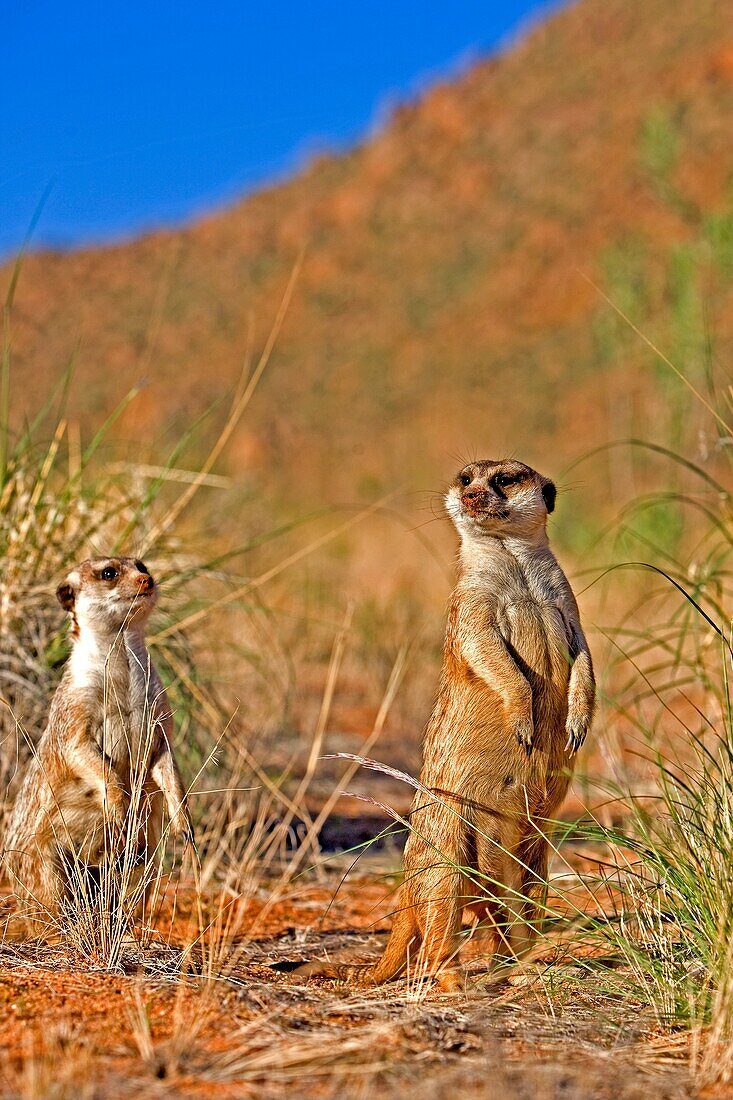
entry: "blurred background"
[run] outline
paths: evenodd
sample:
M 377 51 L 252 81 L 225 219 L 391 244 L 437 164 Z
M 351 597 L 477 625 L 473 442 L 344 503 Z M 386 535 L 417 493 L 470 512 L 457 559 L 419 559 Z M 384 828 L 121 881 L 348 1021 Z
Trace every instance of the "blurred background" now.
M 328 719 L 328 746 L 356 751 L 370 730 L 395 661 L 404 671 L 378 752 L 391 762 L 414 771 L 439 666 L 444 606 L 451 586 L 454 539 L 442 514 L 441 488 L 469 457 L 515 455 L 556 479 L 560 493 L 550 535 L 579 592 L 603 679 L 621 651 L 627 655 L 663 605 L 648 661 L 683 622 L 664 577 L 608 567 L 639 560 L 663 569 L 725 621 L 726 547 L 730 547 L 730 357 L 733 332 L 733 6 L 724 0 L 672 6 L 659 0 L 578 0 L 572 4 L 379 2 L 368 5 L 127 4 L 21 5 L 7 12 L 0 80 L 3 110 L 0 180 L 0 293 L 5 301 L 2 418 L 11 427 L 1 465 L 7 478 L 24 455 L 34 471 L 5 522 L 5 637 L 17 637 L 21 586 L 41 605 L 68 555 L 120 543 L 156 556 L 169 582 L 169 614 L 190 617 L 196 660 L 252 742 L 267 736 L 270 767 L 282 775 L 315 726 L 338 637 L 347 638 Z M 41 475 L 75 500 L 73 537 L 56 524 L 51 496 L 44 522 L 53 534 L 12 573 L 7 552 Z M 29 716 L 57 673 L 63 649 L 57 615 L 27 639 L 39 683 L 13 688 L 19 711 Z

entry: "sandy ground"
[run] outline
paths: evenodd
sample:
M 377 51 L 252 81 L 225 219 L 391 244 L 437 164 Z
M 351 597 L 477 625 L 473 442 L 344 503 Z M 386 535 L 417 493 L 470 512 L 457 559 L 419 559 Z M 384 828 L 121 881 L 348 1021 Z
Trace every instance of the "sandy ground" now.
M 663 1032 L 646 1007 L 610 997 L 602 980 L 568 963 L 564 947 L 551 939 L 532 963 L 498 980 L 488 980 L 484 959 L 469 947 L 467 965 L 473 984 L 465 994 L 448 995 L 405 979 L 376 990 L 350 988 L 319 980 L 304 982 L 291 967 L 312 956 L 365 957 L 379 953 L 388 928 L 395 881 L 376 866 L 358 869 L 343 882 L 343 866 L 337 866 L 318 882 L 298 883 L 272 906 L 269 882 L 261 882 L 246 903 L 237 903 L 239 935 L 218 949 L 198 944 L 182 963 L 182 950 L 191 942 L 195 902 L 188 884 L 177 886 L 175 910 L 169 898 L 158 921 L 159 933 L 148 945 L 132 941 L 115 971 L 61 948 L 8 943 L 0 949 L 0 997 L 3 1025 L 0 1035 L 0 1077 L 2 1096 L 87 1098 L 150 1095 L 165 1097 L 402 1097 L 419 1089 L 421 1100 L 451 1095 L 506 1098 L 678 1098 L 729 1093 L 696 1091 L 689 1072 L 687 1040 Z M 207 899 L 212 911 L 221 902 Z

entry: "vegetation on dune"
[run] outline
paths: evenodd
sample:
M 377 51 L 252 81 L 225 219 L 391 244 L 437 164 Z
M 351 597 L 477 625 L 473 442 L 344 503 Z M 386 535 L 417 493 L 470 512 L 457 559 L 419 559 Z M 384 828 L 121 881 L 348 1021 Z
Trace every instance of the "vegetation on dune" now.
M 693 1066 L 700 1084 L 731 1080 L 733 1073 L 733 900 L 730 871 L 733 854 L 733 711 L 731 691 L 733 668 L 733 499 L 730 488 L 733 404 L 729 387 L 720 394 L 713 433 L 721 460 L 717 467 L 671 452 L 666 461 L 684 469 L 686 489 L 637 502 L 636 510 L 673 508 L 686 518 L 678 546 L 666 547 L 663 521 L 656 529 L 654 543 L 643 533 L 637 541 L 654 555 L 628 565 L 649 578 L 626 617 L 606 632 L 611 646 L 610 676 L 617 681 L 607 716 L 612 724 L 613 774 L 604 789 L 616 801 L 616 823 L 609 825 L 596 821 L 579 828 L 586 840 L 605 844 L 613 859 L 601 869 L 599 888 L 608 890 L 604 918 L 595 928 L 615 952 L 615 972 L 606 975 L 612 995 L 637 998 L 651 1005 L 664 1027 L 691 1029 Z
M 272 372 L 228 461 L 231 471 L 253 477 L 273 508 L 287 519 L 296 503 L 353 500 L 367 482 L 377 494 L 399 487 L 438 488 L 467 440 L 487 453 L 515 450 L 539 468 L 560 467 L 596 440 L 640 435 L 651 424 L 658 440 L 677 413 L 658 409 L 657 390 L 671 391 L 651 359 L 614 339 L 615 355 L 605 358 L 591 332 L 594 316 L 602 330 L 606 312 L 586 277 L 604 286 L 604 269 L 621 265 L 620 282 L 639 272 L 644 330 L 681 358 L 676 332 L 667 330 L 668 309 L 697 311 L 702 290 L 719 357 L 730 358 L 730 182 L 732 170 L 728 123 L 733 105 L 726 4 L 715 0 L 670 9 L 663 1 L 587 0 L 554 14 L 516 49 L 476 67 L 400 110 L 361 147 L 345 155 L 322 158 L 297 177 L 177 233 L 161 233 L 112 249 L 30 256 L 19 292 L 14 350 L 28 388 L 15 396 L 14 413 L 47 391 L 55 365 L 74 353 L 77 363 L 76 400 L 92 428 L 125 388 L 147 377 L 151 384 L 129 415 L 127 434 L 177 431 L 206 408 L 231 381 L 254 316 L 256 345 L 301 248 L 306 254 L 291 312 L 281 334 Z M 708 273 L 719 267 L 720 292 L 690 284 L 690 270 L 709 246 Z M 612 503 L 608 515 L 623 501 L 613 470 L 597 468 Z M 559 513 L 558 528 L 573 551 L 582 543 Z M 633 464 L 641 489 L 647 470 L 640 455 Z M 687 334 L 705 338 L 697 316 Z

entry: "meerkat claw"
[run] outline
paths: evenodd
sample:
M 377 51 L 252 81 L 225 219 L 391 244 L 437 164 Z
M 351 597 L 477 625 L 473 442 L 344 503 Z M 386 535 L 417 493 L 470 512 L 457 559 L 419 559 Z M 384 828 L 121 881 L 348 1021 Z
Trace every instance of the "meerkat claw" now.
M 514 726 L 514 731 L 515 737 L 519 746 L 524 749 L 525 754 L 529 758 L 533 752 L 534 730 L 531 719 L 517 719 Z
M 186 819 L 183 824 L 177 824 L 174 830 L 174 836 L 182 842 L 184 852 L 190 847 L 195 848 L 195 836 L 193 826 L 190 820 Z
M 588 723 L 586 719 L 580 718 L 569 719 L 566 728 L 568 734 L 565 749 L 568 752 L 572 755 L 576 754 L 582 746 L 586 738 L 588 730 Z

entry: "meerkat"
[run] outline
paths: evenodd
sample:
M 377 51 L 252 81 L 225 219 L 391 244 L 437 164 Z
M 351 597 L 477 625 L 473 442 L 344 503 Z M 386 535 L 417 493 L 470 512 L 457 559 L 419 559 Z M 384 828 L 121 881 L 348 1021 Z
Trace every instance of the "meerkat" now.
M 433 975 L 446 991 L 460 990 L 463 978 L 455 964 L 464 912 L 481 922 L 495 954 L 515 959 L 529 949 L 541 918 L 547 881 L 550 824 L 567 792 L 575 754 L 585 740 L 593 718 L 595 689 L 592 661 L 573 592 L 547 541 L 546 522 L 555 505 L 556 489 L 552 481 L 521 462 L 487 460 L 470 463 L 457 474 L 445 497 L 446 509 L 460 536 L 458 580 L 450 601 L 441 678 L 437 699 L 424 736 L 422 773 L 409 817 L 410 830 L 404 854 L 404 876 L 389 942 L 378 963 L 356 965 L 306 964 L 299 973 L 376 984 L 395 978 L 411 963 L 416 973 Z
M 142 561 L 124 557 L 85 559 L 58 585 L 57 598 L 71 618 L 71 654 L 50 708 L 48 724 L 31 759 L 11 815 L 5 847 L 5 859 L 13 884 L 25 932 L 32 937 L 56 938 L 61 912 L 70 899 L 70 877 L 74 868 L 95 869 L 104 866 L 114 851 L 133 850 L 135 864 L 142 867 L 161 842 L 164 802 L 173 834 L 191 842 L 194 836 L 183 785 L 172 747 L 173 720 L 166 694 L 146 646 L 144 628 L 158 597 L 155 581 Z

